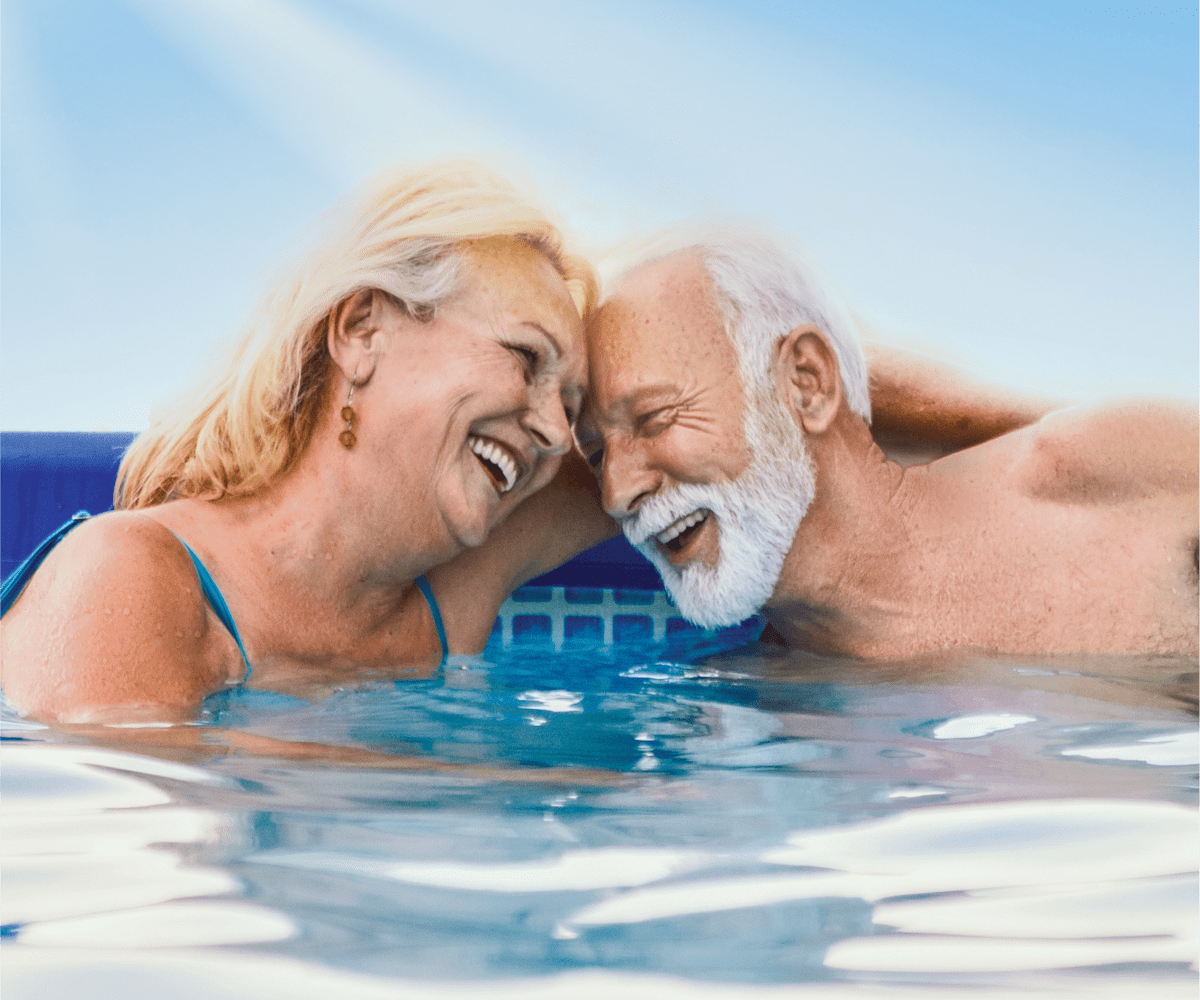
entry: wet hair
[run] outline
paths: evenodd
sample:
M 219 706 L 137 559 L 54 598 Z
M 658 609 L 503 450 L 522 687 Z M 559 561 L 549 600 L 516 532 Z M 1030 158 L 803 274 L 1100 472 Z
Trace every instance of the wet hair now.
M 306 448 L 321 411 L 334 370 L 327 346 L 328 327 L 339 305 L 357 292 L 376 288 L 410 316 L 424 323 L 435 318 L 438 307 L 461 288 L 465 250 L 474 241 L 499 237 L 518 239 L 541 253 L 562 277 L 584 320 L 594 306 L 599 284 L 590 263 L 565 251 L 561 234 L 535 202 L 508 182 L 471 162 L 449 162 L 389 172 L 339 203 L 329 215 L 310 252 L 266 300 L 231 356 L 208 385 L 178 403 L 131 443 L 118 473 L 114 504 L 119 508 L 145 508 L 178 498 L 244 496 L 260 490 L 293 465 Z

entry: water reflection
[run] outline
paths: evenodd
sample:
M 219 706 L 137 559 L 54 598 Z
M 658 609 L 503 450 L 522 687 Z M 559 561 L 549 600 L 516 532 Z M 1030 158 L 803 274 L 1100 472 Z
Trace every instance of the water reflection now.
M 1149 988 L 1163 996 L 1190 985 L 1196 946 L 1196 726 L 1177 679 L 1195 664 L 1142 665 L 1108 661 L 893 664 L 869 673 L 810 660 L 738 654 L 692 663 L 657 652 L 543 657 L 519 651 L 459 665 L 433 680 L 338 692 L 317 702 L 244 691 L 211 702 L 208 722 L 183 734 L 8 727 L 3 751 L 6 963 L 31 996 L 55 995 L 65 973 L 168 990 L 185 975 L 204 975 L 205 995 L 287 996 L 376 995 L 540 995 L 718 996 L 729 982 L 744 996 L 790 984 L 799 996 L 869 995 L 874 986 L 916 991 L 1076 989 L 1118 997 Z M 580 766 L 613 778 L 584 782 Z
M 234 902 L 184 902 L 191 898 L 240 893 L 244 883 L 222 868 L 188 862 L 198 847 L 217 843 L 237 826 L 237 819 L 209 810 L 175 804 L 169 794 L 145 778 L 213 785 L 221 780 L 206 771 L 146 757 L 81 747 L 30 745 L 4 748 L 2 827 L 5 871 L 4 924 L 25 946 L 147 947 L 225 944 L 271 941 L 291 936 L 296 929 L 285 916 Z

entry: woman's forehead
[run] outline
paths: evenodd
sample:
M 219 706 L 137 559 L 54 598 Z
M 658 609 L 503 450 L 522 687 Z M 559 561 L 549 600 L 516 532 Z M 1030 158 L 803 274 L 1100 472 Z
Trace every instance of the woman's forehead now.
M 499 236 L 466 241 L 460 246 L 470 266 L 482 279 L 495 278 L 507 278 L 515 281 L 530 280 L 566 286 L 553 263 L 540 251 L 526 241 L 514 236 Z
M 464 244 L 468 267 L 466 295 L 478 294 L 489 309 L 497 309 L 516 322 L 530 322 L 553 331 L 568 350 L 583 349 L 582 324 L 567 286 L 552 264 L 541 252 L 514 237 L 498 237 Z

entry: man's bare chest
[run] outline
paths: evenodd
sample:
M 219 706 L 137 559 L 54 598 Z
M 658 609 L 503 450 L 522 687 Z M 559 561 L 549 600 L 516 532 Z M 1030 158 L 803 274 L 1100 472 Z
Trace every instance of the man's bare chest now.
M 966 516 L 961 511 L 937 531 L 927 575 L 916 588 L 922 595 L 916 615 L 924 620 L 921 629 L 950 642 L 1020 651 L 1194 652 L 1197 640 L 1196 611 L 1197 596 L 1196 539 L 1176 517 L 1149 504 L 1140 507 L 1110 508 L 1022 500 L 1009 504 L 980 504 Z

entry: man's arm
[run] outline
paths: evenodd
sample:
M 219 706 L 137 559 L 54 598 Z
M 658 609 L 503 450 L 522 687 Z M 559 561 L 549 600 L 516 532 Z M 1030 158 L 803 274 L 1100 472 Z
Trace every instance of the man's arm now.
M 558 474 L 548 486 L 523 501 L 502 524 L 495 528 L 482 546 L 468 550 L 427 574 L 438 598 L 453 652 L 473 652 L 485 646 L 497 610 L 510 593 L 521 584 L 566 562 L 575 555 L 621 532 L 612 519 L 601 509 L 598 482 L 581 456 L 574 451 L 565 456 Z
M 1196 505 L 1200 464 L 1200 422 L 1195 405 L 1173 400 L 1146 398 L 1123 400 L 1096 406 L 1070 408 L 1050 415 L 1022 435 L 1028 437 L 1020 461 L 1012 468 L 1021 488 L 1030 495 L 1061 502 L 1112 506 L 1149 499 L 1170 498 L 1194 525 L 1197 515 Z
M 920 442 L 942 446 L 947 450 L 969 447 L 1031 424 L 1062 405 L 1048 400 L 984 385 L 955 366 L 915 352 L 900 349 L 874 341 L 862 341 L 868 363 L 872 412 L 872 431 L 879 441 Z

